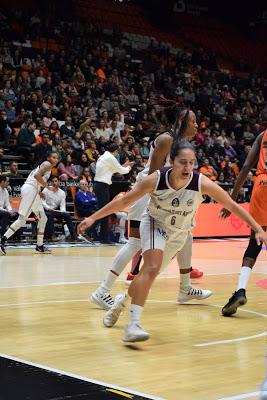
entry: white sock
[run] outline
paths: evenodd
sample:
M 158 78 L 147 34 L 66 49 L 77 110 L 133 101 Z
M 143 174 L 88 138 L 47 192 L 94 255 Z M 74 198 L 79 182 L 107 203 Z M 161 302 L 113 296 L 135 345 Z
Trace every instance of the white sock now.
M 237 290 L 242 289 L 246 289 L 251 273 L 252 269 L 251 268 L 246 266 L 242 266 L 241 269 L 238 282 L 237 289 Z
M 180 273 L 180 289 L 183 290 L 189 290 L 191 287 L 190 272 L 184 274 Z
M 138 324 L 140 321 L 143 309 L 143 307 L 138 305 L 132 304 L 130 306 L 130 323 L 133 323 Z
M 41 234 L 37 234 L 37 246 L 42 246 L 43 244 L 43 240 L 44 234 L 43 233 Z
M 108 292 L 110 291 L 114 283 L 117 278 L 125 268 L 130 261 L 141 248 L 141 240 L 139 239 L 130 237 L 129 242 L 122 247 L 116 255 L 113 261 L 111 268 L 106 277 L 100 286 L 100 291 L 102 288 L 103 292 Z M 111 270 L 115 272 L 115 274 L 111 272 Z

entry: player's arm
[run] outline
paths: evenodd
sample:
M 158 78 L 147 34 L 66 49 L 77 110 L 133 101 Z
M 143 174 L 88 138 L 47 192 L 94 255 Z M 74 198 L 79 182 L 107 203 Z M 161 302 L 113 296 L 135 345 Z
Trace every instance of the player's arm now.
M 163 134 L 158 137 L 156 145 L 152 155 L 149 171 L 149 175 L 156 171 L 158 169 L 163 167 L 168 154 L 169 154 L 173 140 L 172 137 L 166 134 Z
M 249 172 L 255 165 L 258 159 L 261 146 L 261 144 L 262 138 L 264 133 L 261 133 L 256 139 L 253 144 L 251 149 L 248 154 L 244 164 L 238 176 L 233 189 L 231 196 L 233 200 L 237 200 L 236 199 L 242 187 Z
M 47 161 L 43 163 L 40 168 L 34 175 L 34 177 L 37 181 L 42 187 L 46 187 L 48 186 L 47 182 L 43 179 L 44 174 L 49 171 L 51 170 L 51 166 L 50 162 Z
M 127 192 L 124 196 L 113 200 L 102 208 L 93 214 L 89 217 L 84 219 L 78 227 L 78 232 L 84 232 L 84 230 L 92 225 L 96 220 L 101 219 L 109 215 L 120 211 L 128 207 L 134 203 L 140 198 L 144 196 L 145 194 L 150 193 L 155 189 L 156 183 L 158 179 L 158 173 L 155 172 L 149 176 L 144 178 L 144 179 L 136 184 L 131 191 Z
M 216 202 L 220 203 L 223 207 L 236 215 L 248 224 L 256 233 L 255 238 L 259 245 L 261 240 L 265 245 L 267 245 L 267 234 L 263 230 L 261 226 L 257 223 L 251 215 L 231 198 L 226 191 L 223 190 L 220 186 L 216 184 L 206 177 L 202 175 L 201 182 L 201 188 L 202 194 L 207 195 L 213 198 Z

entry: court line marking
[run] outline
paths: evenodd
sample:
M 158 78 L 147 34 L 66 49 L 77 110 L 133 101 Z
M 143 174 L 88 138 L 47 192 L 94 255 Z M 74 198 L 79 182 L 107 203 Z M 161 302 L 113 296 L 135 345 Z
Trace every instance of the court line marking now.
M 235 400 L 248 399 L 252 397 L 253 395 L 253 397 L 261 395 L 260 394 L 260 392 L 250 392 L 252 393 L 247 393 L 233 396 L 220 398 L 216 400 Z
M 34 366 L 65 375 L 93 383 L 102 384 L 103 386 L 107 386 L 111 385 L 100 381 L 90 379 L 73 374 L 71 374 L 45 366 L 38 364 L 32 363 L 24 360 L 0 353 L 0 357 L 2 357 L 21 362 Z M 9 304 L 1 304 L 0 307 L 7 307 L 28 305 L 41 304 L 64 303 L 89 302 L 88 298 L 87 300 L 82 299 L 80 300 L 76 299 L 68 300 L 57 300 L 34 302 L 17 303 Z M 222 341 L 210 342 L 203 344 L 192 345 L 196 347 L 201 347 L 218 344 L 236 342 L 236 341 L 247 340 L 262 336 L 266 336 L 267 332 L 252 336 L 241 338 L 233 339 Z M 252 396 L 259 396 L 260 392 L 252 392 L 250 393 L 217 399 L 218 400 L 235 400 L 248 399 Z M 130 390 L 126 388 L 122 388 L 117 386 L 111 386 L 115 389 L 128 391 L 130 393 L 135 394 L 141 396 L 151 396 L 145 394 Z M 177 304 L 175 301 L 167 300 L 148 300 L 148 302 L 155 303 L 166 303 Z M 267 319 L 267 315 L 250 310 L 240 310 L 240 311 L 249 313 L 257 315 Z M 153 397 L 149 397 L 153 400 L 166 400 L 162 398 Z M 223 307 L 220 305 L 210 304 L 210 306 L 218 308 Z
M 126 388 L 110 384 L 105 382 L 92 379 L 64 371 L 49 367 L 45 365 L 40 364 L 31 362 L 30 361 L 11 356 L 6 354 L 0 353 L 0 357 L 2 357 L 16 362 L 20 362 L 28 365 L 42 369 L 62 375 L 63 375 L 90 383 L 92 383 L 100 385 L 108 388 L 127 392 L 130 394 L 136 395 L 142 397 L 147 397 L 148 400 L 167 400 L 167 399 L 156 397 L 152 395 L 146 394 Z
M 57 304 L 86 302 L 90 303 L 88 299 L 68 299 L 64 300 L 51 300 L 31 302 L 14 303 L 0 304 L 0 308 L 16 307 L 40 304 Z M 221 344 L 240 342 L 257 338 L 267 336 L 267 331 L 265 331 L 254 335 L 232 339 L 228 339 L 219 341 L 214 341 L 191 345 L 194 347 L 204 347 Z M 259 316 L 263 318 L 267 318 L 267 314 L 265 314 L 250 310 L 239 310 L 242 312 L 253 314 Z M 177 302 L 170 300 L 156 300 L 151 299 L 151 300 L 146 301 L 152 303 L 164 303 L 177 304 Z M 219 308 L 222 308 L 222 305 L 210 304 L 208 306 Z
M 26 285 L 12 286 L 0 286 L 0 290 L 3 289 L 24 288 L 39 287 L 54 286 L 69 285 L 90 284 L 97 284 L 102 282 L 102 280 L 98 280 L 96 281 L 80 281 L 52 282 L 41 284 Z M 211 276 L 230 275 L 235 275 L 240 273 L 238 272 L 225 272 L 221 273 L 205 273 L 205 276 Z M 160 276 L 156 279 L 174 279 L 178 278 L 179 274 L 175 275 L 167 276 Z M 267 275 L 267 273 L 261 272 L 253 272 L 253 275 Z M 126 279 L 118 279 L 117 282 L 125 282 Z

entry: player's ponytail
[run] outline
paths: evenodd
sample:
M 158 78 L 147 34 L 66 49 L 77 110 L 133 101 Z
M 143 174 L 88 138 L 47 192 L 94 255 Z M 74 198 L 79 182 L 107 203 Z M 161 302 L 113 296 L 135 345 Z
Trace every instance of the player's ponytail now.
M 174 135 L 174 140 L 181 140 L 184 132 L 186 131 L 188 124 L 190 109 L 188 108 L 189 109 L 185 109 L 179 112 L 177 116 L 173 127 Z

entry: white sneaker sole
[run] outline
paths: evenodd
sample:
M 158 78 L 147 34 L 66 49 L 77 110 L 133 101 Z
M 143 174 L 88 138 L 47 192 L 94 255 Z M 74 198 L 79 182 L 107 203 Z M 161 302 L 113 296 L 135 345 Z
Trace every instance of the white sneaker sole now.
M 94 294 L 94 292 L 90 297 L 90 301 L 95 304 L 99 306 L 102 309 L 106 311 L 110 310 L 111 306 L 112 308 L 111 304 L 110 306 L 105 303 L 100 299 L 97 298 Z
M 179 304 L 184 304 L 192 300 L 196 300 L 201 301 L 206 299 L 210 297 L 213 293 L 214 292 L 212 292 L 207 295 L 202 297 L 202 298 L 191 296 L 193 297 L 187 298 L 180 298 L 179 296 L 177 300 Z
M 116 320 L 112 321 L 112 322 L 108 320 L 107 321 L 104 315 L 103 319 L 103 323 L 105 327 L 110 328 L 114 326 L 117 322 L 119 318 L 122 311 L 121 309 L 121 312 L 119 314 L 116 318 Z
M 123 342 L 128 343 L 142 342 L 147 340 L 151 337 L 150 336 L 149 334 L 145 334 L 141 335 L 134 335 L 128 336 L 128 335 L 123 337 Z

